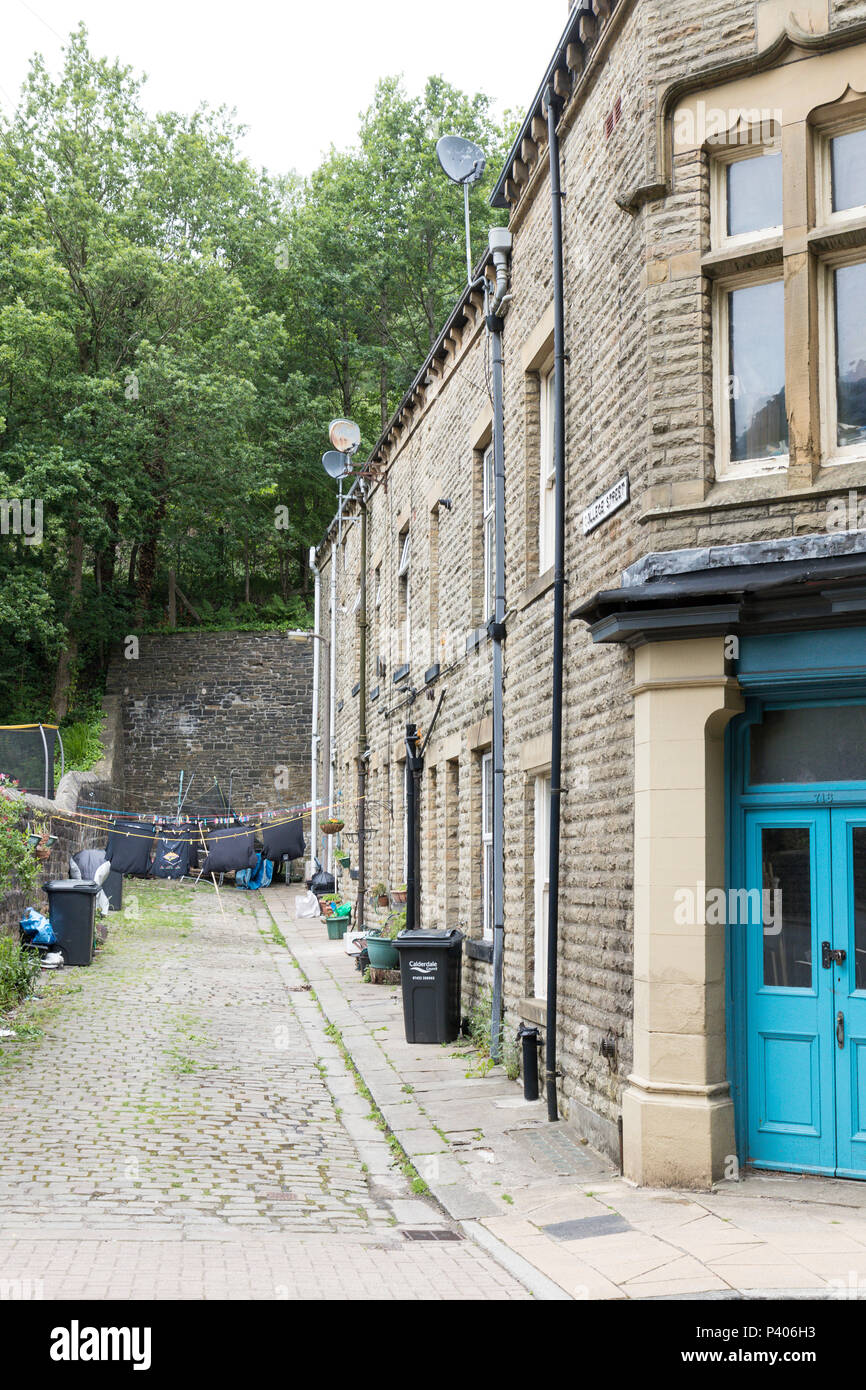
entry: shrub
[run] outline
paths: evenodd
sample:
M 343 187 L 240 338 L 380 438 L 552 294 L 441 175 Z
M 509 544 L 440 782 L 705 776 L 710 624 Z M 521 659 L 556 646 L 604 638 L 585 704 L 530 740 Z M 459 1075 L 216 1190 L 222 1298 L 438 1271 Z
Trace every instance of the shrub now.
M 31 993 L 40 969 L 38 953 L 23 950 L 17 941 L 10 936 L 0 937 L 0 1011 L 9 1008 Z
M 32 889 L 37 884 L 39 865 L 28 843 L 27 831 L 21 825 L 23 803 L 3 788 L 9 786 L 4 780 L 0 785 L 0 897 L 15 885 L 24 890 Z

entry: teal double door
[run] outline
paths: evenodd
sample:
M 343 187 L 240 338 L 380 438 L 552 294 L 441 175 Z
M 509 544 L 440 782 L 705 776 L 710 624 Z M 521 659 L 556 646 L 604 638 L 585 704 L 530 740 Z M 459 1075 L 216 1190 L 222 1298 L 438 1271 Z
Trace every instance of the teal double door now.
M 737 919 L 745 954 L 747 1161 L 755 1166 L 866 1178 L 866 805 L 837 807 L 828 805 L 765 807 L 744 811 L 744 891 L 729 891 L 729 922 Z

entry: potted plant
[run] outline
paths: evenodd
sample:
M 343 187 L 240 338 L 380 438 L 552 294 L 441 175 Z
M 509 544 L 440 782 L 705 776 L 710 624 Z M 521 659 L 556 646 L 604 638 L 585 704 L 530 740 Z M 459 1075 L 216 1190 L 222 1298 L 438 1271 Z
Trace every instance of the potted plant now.
M 34 816 L 31 828 L 30 842 L 33 846 L 36 859 L 44 863 L 49 861 L 53 847 L 57 840 L 56 836 L 50 834 L 50 821 L 43 815 L 37 812 Z
M 389 898 L 387 885 L 380 881 L 373 885 L 370 891 L 372 900 L 376 906 L 383 908 L 389 907 Z
M 326 835 L 334 835 L 340 832 L 344 826 L 344 821 L 336 818 L 327 818 L 320 823 L 321 832 Z
M 407 898 L 407 888 L 405 883 L 400 885 L 397 889 L 393 890 L 391 895 L 393 902 L 402 904 L 406 902 Z
M 399 955 L 392 941 L 405 926 L 406 916 L 405 911 L 392 912 L 386 920 L 384 927 L 376 935 L 368 931 L 366 939 L 366 947 L 371 968 L 379 969 L 399 969 Z
M 348 869 L 351 863 L 351 858 L 348 852 L 343 851 L 336 854 L 335 857 L 337 863 L 341 868 Z
M 341 940 L 351 924 L 351 904 L 340 902 L 331 904 L 331 910 L 326 919 L 327 930 L 329 940 Z

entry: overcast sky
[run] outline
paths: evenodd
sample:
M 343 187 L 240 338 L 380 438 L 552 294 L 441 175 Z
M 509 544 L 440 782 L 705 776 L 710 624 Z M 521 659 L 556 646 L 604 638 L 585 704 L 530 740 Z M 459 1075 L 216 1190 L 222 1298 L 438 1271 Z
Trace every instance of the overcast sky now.
M 568 0 L 534 0 L 529 12 L 524 0 L 435 0 L 432 5 L 410 0 L 224 0 L 30 0 L 5 0 L 0 48 L 0 101 L 6 114 L 17 98 L 32 52 L 40 50 L 52 71 L 59 69 L 62 43 L 79 20 L 86 22 L 95 54 L 116 58 L 149 75 L 143 98 L 148 109 L 192 110 L 199 102 L 234 107 L 249 131 L 243 148 L 252 161 L 275 172 L 311 172 L 331 143 L 344 148 L 355 139 L 358 113 L 369 104 L 377 77 L 401 71 L 411 92 L 421 91 L 425 77 L 436 72 L 464 90 L 484 90 L 503 107 L 528 107 L 567 19 Z

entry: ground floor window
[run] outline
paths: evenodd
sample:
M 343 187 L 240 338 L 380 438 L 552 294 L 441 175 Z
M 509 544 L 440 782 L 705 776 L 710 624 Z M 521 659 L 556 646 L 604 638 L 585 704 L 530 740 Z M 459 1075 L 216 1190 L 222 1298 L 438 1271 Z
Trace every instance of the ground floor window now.
M 493 940 L 493 778 L 492 753 L 485 753 L 481 759 L 482 782 L 482 837 L 482 870 L 483 938 L 489 940 Z
M 550 812 L 551 782 L 549 775 L 535 777 L 534 811 L 534 997 L 544 1000 L 547 996 L 547 938 L 549 883 Z

